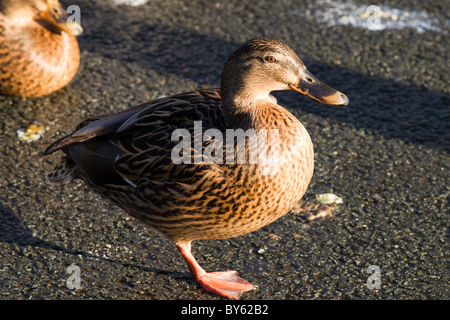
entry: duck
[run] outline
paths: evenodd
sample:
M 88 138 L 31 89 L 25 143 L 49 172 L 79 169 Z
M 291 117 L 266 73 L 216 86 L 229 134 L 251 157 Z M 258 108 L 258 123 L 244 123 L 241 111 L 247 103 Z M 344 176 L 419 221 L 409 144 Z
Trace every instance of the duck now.
M 258 37 L 246 41 L 230 55 L 223 67 L 219 89 L 209 88 L 166 96 L 113 114 L 96 116 L 81 121 L 74 131 L 49 145 L 44 152 L 44 156 L 60 151 L 62 158 L 46 177 L 51 184 L 60 184 L 76 179 L 82 179 L 92 191 L 113 202 L 127 213 L 147 225 L 152 230 L 164 235 L 174 243 L 193 277 L 205 291 L 229 299 L 239 299 L 243 293 L 258 287 L 239 276 L 234 270 L 208 272 L 199 265 L 191 251 L 192 241 L 208 239 L 224 239 L 241 236 L 259 229 L 287 214 L 304 195 L 312 177 L 314 165 L 314 148 L 308 132 L 298 119 L 278 103 L 271 91 L 295 90 L 323 103 L 334 105 L 347 105 L 349 101 L 346 95 L 321 82 L 310 73 L 294 51 L 280 39 L 267 37 Z
M 80 55 L 78 43 L 76 37 L 83 32 L 81 25 L 68 15 L 61 5 L 58 0 L 0 0 L 0 94 L 9 96 L 30 97 L 38 97 L 49 94 L 66 86 L 76 74 L 80 64 Z

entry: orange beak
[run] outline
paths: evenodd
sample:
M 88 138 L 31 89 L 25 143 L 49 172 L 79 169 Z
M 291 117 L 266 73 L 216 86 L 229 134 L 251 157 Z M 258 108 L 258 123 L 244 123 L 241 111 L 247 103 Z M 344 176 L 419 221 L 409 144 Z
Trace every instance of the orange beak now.
M 295 84 L 289 84 L 290 88 L 294 90 L 304 94 L 320 102 L 333 105 L 347 105 L 349 101 L 348 97 L 342 93 L 336 90 L 321 82 L 316 78 L 306 69 L 302 73 L 302 75 Z
M 84 31 L 80 24 L 73 20 L 69 23 L 69 18 L 66 11 L 62 7 L 58 0 L 47 0 L 46 2 L 47 6 L 45 10 L 38 12 L 38 16 L 59 30 L 64 31 L 70 34 L 75 36 L 79 35 Z

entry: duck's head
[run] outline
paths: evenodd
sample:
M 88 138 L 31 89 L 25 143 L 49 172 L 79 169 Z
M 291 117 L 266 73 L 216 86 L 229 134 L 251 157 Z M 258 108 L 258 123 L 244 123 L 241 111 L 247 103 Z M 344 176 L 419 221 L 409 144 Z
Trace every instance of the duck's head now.
M 225 64 L 222 74 L 221 83 L 221 94 L 223 99 L 240 100 L 254 101 L 260 99 L 273 101 L 275 99 L 269 94 L 273 91 L 282 90 L 295 90 L 321 102 L 334 105 L 347 105 L 349 100 L 347 96 L 336 90 L 321 82 L 310 73 L 302 62 L 291 48 L 281 41 L 276 39 L 263 37 L 264 38 L 255 38 L 246 42 L 231 55 Z
M 81 34 L 83 30 L 80 24 L 74 18 L 69 16 L 58 0 L 0 0 L 0 11 L 6 16 L 14 20 L 15 24 L 26 23 L 32 19 L 45 27 L 61 32 L 62 31 L 69 33 L 68 34 L 76 36 Z

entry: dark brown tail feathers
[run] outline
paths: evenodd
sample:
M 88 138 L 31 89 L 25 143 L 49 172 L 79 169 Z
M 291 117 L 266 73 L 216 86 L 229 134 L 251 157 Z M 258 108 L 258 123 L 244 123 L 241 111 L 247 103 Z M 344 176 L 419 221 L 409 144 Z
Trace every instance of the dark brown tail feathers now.
M 61 160 L 60 164 L 57 165 L 52 171 L 48 173 L 47 178 L 49 183 L 59 185 L 70 181 L 78 178 L 76 171 L 76 166 L 74 165 L 74 161 L 67 156 L 63 156 Z

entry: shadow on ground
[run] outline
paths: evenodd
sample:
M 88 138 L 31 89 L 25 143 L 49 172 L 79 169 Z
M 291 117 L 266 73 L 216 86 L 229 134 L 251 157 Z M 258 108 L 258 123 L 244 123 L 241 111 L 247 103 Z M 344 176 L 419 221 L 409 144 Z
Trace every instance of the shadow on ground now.
M 323 81 L 348 95 L 350 100 L 349 106 L 345 108 L 327 108 L 309 99 L 298 98 L 297 93 L 283 93 L 277 95 L 283 105 L 294 107 L 300 105 L 309 112 L 360 128 L 378 132 L 393 138 L 427 145 L 450 152 L 450 117 L 449 113 L 450 97 L 444 94 L 393 80 L 371 77 L 352 70 L 334 67 L 317 62 L 307 56 L 304 60 L 310 71 Z M 87 10 L 89 25 L 86 34 L 80 37 L 80 48 L 102 55 L 107 58 L 120 60 L 129 63 L 134 63 L 145 69 L 151 69 L 163 74 L 193 79 L 202 86 L 218 86 L 222 67 L 230 53 L 238 47 L 241 43 L 161 24 L 142 23 L 142 19 L 136 11 L 123 20 L 123 12 L 111 7 Z M 108 32 L 104 33 L 105 26 L 100 23 L 102 17 L 107 16 L 115 22 L 108 25 Z

